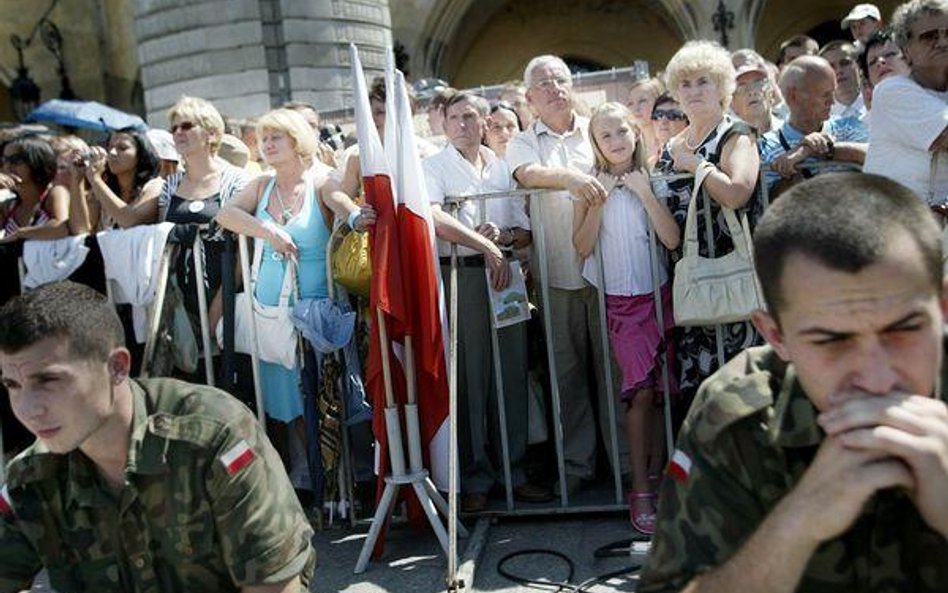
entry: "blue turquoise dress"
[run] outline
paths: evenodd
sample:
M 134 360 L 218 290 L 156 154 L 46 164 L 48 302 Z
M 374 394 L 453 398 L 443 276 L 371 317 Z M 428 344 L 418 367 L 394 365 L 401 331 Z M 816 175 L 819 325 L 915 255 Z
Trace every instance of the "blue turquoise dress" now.
M 269 182 L 257 208 L 256 215 L 260 220 L 272 222 L 287 232 L 292 238 L 298 249 L 299 263 L 297 274 L 300 298 L 323 298 L 328 296 L 326 269 L 326 248 L 330 233 L 315 195 L 314 183 L 308 182 L 303 205 L 299 213 L 281 225 L 268 213 L 267 208 L 276 180 L 274 176 Z M 288 369 L 279 364 L 260 361 L 261 384 L 266 414 L 275 420 L 289 422 L 303 415 L 304 411 L 299 367 Z M 287 264 L 273 249 L 269 242 L 264 242 L 262 257 L 255 290 L 255 297 L 264 305 L 277 305 Z

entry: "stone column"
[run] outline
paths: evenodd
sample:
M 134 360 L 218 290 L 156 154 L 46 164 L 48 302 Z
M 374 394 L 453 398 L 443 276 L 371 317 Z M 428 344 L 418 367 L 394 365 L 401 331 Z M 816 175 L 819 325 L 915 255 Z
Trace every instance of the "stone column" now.
M 312 103 L 321 111 L 335 110 L 352 106 L 352 87 L 348 49 L 350 41 L 358 46 L 362 63 L 368 77 L 381 74 L 384 67 L 386 48 L 392 46 L 391 23 L 388 0 L 282 0 L 283 18 L 283 32 L 285 40 L 290 92 L 293 99 Z
M 153 126 L 167 126 L 166 112 L 183 94 L 209 99 L 225 116 L 242 117 L 264 112 L 270 107 L 269 85 L 261 25 L 259 0 L 136 0 L 136 28 L 139 42 L 138 51 L 148 122 Z
M 135 0 L 139 58 L 148 122 L 155 126 L 166 126 L 165 112 L 183 94 L 198 96 L 212 101 L 225 116 L 240 117 L 258 115 L 290 99 L 312 102 L 322 111 L 352 106 L 347 43 L 354 42 L 359 46 L 363 63 L 369 75 L 380 72 L 384 64 L 384 49 L 391 44 L 390 14 L 387 0 Z

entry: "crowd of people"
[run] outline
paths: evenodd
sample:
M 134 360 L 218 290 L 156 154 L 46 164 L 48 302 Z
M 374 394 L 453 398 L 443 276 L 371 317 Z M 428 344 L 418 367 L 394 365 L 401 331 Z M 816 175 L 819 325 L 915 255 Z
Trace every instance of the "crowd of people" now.
M 508 84 L 494 103 L 473 92 L 443 88 L 427 99 L 428 134 L 418 142 L 445 281 L 456 243 L 460 310 L 457 357 L 461 507 L 467 514 L 485 510 L 493 489 L 504 484 L 495 372 L 503 379 L 510 486 L 515 500 L 533 504 L 576 493 L 603 474 L 597 464 L 613 430 L 624 436 L 612 456 L 626 488 L 632 527 L 646 535 L 662 530 L 657 504 L 666 464 L 665 444 L 664 402 L 669 398 L 681 415 L 692 405 L 704 381 L 748 348 L 777 341 L 787 297 L 761 281 L 773 324 L 756 317 L 718 325 L 676 325 L 671 286 L 686 241 L 694 241 L 701 258 L 726 255 L 745 239 L 731 222 L 736 212 L 756 239 L 757 224 L 809 177 L 858 168 L 898 182 L 943 225 L 948 214 L 948 1 L 912 0 L 897 9 L 886 27 L 877 7 L 859 4 L 841 23 L 852 37 L 819 45 L 806 35 L 784 42 L 774 63 L 748 48 L 730 52 L 712 41 L 687 41 L 656 76 L 634 80 L 625 101 L 586 105 L 574 90 L 569 66 L 559 56 L 541 55 L 527 63 L 522 82 Z M 358 150 L 321 126 L 316 108 L 295 101 L 251 120 L 228 123 L 208 100 L 184 96 L 168 111 L 169 130 L 115 129 L 101 146 L 90 146 L 76 136 L 28 133 L 2 139 L 2 245 L 75 239 L 89 254 L 61 274 L 105 292 L 107 285 L 134 283 L 137 272 L 94 234 L 172 224 L 200 225 L 197 261 L 192 238 L 177 245 L 170 272 L 194 341 L 205 318 L 213 333 L 224 317 L 223 256 L 228 231 L 254 238 L 258 244 L 250 279 L 235 275 L 261 305 L 279 305 L 289 283 L 299 299 L 328 297 L 327 248 L 334 228 L 361 233 L 371 230 L 376 212 L 363 203 Z M 316 398 L 321 366 L 313 349 L 305 347 L 293 365 L 261 362 L 261 389 L 269 430 L 298 491 L 324 484 L 321 463 L 307 463 L 305 452 L 316 438 L 304 421 L 306 398 Z M 530 463 L 531 397 L 549 402 L 551 382 L 558 388 L 564 474 L 560 484 L 548 465 Z M 549 334 L 536 320 L 501 327 L 491 340 L 491 293 L 515 283 L 520 268 L 533 298 L 545 284 L 548 298 L 534 303 L 549 310 Z M 648 581 L 683 583 L 721 558 L 704 555 L 684 569 L 674 564 L 682 546 L 692 550 L 680 522 L 669 526 Z M 134 298 L 117 308 L 137 375 L 142 341 Z M 369 91 L 375 125 L 384 139 L 386 87 L 378 80 Z M 8 446 L 15 441 L 14 415 L 30 427 L 17 408 L 1 409 Z M 694 505 L 683 485 L 671 495 L 662 504 Z M 496 198 L 466 200 L 452 213 L 447 199 L 489 193 Z M 710 222 L 694 237 L 685 236 L 689 218 Z M 205 373 L 200 364 L 173 373 L 197 380 Z M 606 397 L 606 367 L 613 368 L 616 398 Z M 247 362 L 240 358 L 237 385 L 249 385 Z M 499 197 L 517 188 L 537 190 L 528 197 Z M 890 187 L 870 185 L 866 192 L 899 193 Z M 847 335 L 824 331 L 820 338 L 845 341 Z M 823 189 L 822 200 L 843 198 Z

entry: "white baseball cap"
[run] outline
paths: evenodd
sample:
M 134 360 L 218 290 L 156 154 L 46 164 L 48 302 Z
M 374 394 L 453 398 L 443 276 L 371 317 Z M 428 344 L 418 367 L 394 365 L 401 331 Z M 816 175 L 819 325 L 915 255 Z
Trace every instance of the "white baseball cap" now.
M 148 129 L 147 136 L 153 147 L 159 159 L 173 161 L 181 161 L 180 157 L 174 145 L 173 137 L 167 130 L 157 129 Z
M 848 29 L 853 21 L 857 21 L 866 18 L 872 18 L 877 21 L 881 21 L 881 13 L 878 7 L 873 4 L 865 3 L 856 5 L 850 12 L 841 22 L 841 29 L 845 30 Z

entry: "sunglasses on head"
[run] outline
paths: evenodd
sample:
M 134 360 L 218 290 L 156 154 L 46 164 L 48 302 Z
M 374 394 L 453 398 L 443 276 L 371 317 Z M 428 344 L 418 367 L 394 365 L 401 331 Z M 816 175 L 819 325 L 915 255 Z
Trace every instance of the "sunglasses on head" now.
M 24 154 L 20 153 L 16 153 L 8 156 L 0 156 L 0 164 L 8 164 L 13 165 L 26 163 L 28 160 Z
M 679 110 L 657 109 L 652 112 L 651 119 L 655 121 L 665 120 L 672 121 L 683 121 L 687 119 L 684 113 Z
M 197 124 L 189 121 L 185 121 L 177 124 L 173 124 L 169 129 L 170 133 L 174 134 L 179 130 L 186 132 L 194 128 Z

